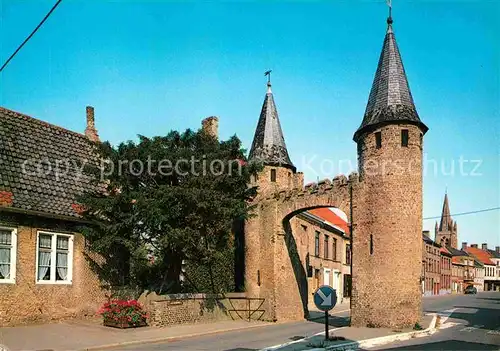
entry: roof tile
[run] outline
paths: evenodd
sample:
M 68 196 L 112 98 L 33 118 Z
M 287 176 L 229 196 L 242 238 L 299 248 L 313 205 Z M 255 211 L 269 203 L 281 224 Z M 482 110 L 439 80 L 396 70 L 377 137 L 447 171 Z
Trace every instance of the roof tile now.
M 0 107 L 0 191 L 12 192 L 12 207 L 21 209 L 74 217 L 78 216 L 71 206 L 75 201 L 75 197 L 90 187 L 90 175 L 84 173 L 80 175 L 78 169 L 74 165 L 82 162 L 89 164 L 98 165 L 98 157 L 94 151 L 92 143 L 82 134 L 76 133 L 17 112 Z

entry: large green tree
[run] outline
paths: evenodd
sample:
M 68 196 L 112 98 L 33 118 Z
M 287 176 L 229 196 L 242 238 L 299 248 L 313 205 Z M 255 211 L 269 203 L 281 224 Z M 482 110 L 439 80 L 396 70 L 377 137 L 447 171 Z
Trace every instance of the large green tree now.
M 231 229 L 235 220 L 244 220 L 249 214 L 248 202 L 256 193 L 256 189 L 248 186 L 251 175 L 256 173 L 260 167 L 247 162 L 240 140 L 235 136 L 226 141 L 220 141 L 200 130 L 196 132 L 189 129 L 182 133 L 173 130 L 168 135 L 149 138 L 140 135 L 138 142 L 129 141 L 114 147 L 107 142 L 97 145 L 101 160 L 107 160 L 101 169 L 93 168 L 96 190 L 89 191 L 78 199 L 83 208 L 82 217 L 94 224 L 85 226 L 82 230 L 91 251 L 98 253 L 104 259 L 95 263 L 95 268 L 99 270 L 102 279 L 112 285 L 132 285 L 155 290 L 162 293 L 181 291 L 180 273 L 183 260 L 208 269 L 209 275 L 213 274 L 210 267 L 220 264 L 222 255 L 231 249 L 232 237 Z M 209 277 L 213 291 L 218 291 L 213 277 Z

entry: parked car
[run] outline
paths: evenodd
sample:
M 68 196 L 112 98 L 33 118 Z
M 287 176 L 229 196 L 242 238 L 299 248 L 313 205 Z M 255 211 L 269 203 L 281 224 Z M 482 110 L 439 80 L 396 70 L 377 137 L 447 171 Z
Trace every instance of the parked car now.
M 464 291 L 464 294 L 477 294 L 477 290 L 474 286 L 470 285 L 469 286 L 468 285 Z

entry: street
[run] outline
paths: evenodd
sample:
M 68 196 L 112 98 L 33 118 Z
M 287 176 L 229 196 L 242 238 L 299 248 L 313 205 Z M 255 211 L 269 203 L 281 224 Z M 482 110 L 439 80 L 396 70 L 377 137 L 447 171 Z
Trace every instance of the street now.
M 369 350 L 500 350 L 500 292 L 486 292 L 475 295 L 451 295 L 427 297 L 423 299 L 425 312 L 440 312 L 442 324 L 441 329 L 431 336 L 383 346 Z M 231 332 L 214 335 L 195 337 L 154 344 L 136 345 L 119 349 L 124 350 L 150 351 L 169 350 L 213 350 L 236 351 L 252 351 L 271 346 L 288 342 L 298 338 L 314 334 L 324 330 L 321 317 L 314 321 L 305 321 L 279 324 L 269 327 Z M 349 311 L 332 313 L 330 322 L 335 328 L 346 324 Z
M 436 333 L 428 337 L 389 344 L 368 350 L 485 350 L 500 350 L 500 292 L 486 292 L 475 295 L 454 295 L 450 297 L 432 297 L 424 299 L 425 309 L 429 312 L 437 312 L 441 314 L 442 325 Z

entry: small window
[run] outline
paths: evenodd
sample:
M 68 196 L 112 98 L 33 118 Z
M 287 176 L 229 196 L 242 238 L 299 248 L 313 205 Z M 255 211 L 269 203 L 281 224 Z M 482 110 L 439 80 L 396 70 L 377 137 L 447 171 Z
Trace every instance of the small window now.
M 373 244 L 373 235 L 370 235 L 370 255 L 372 255 L 374 251 Z
M 54 284 L 71 284 L 72 278 L 73 239 L 72 235 L 50 233 L 46 232 L 38 232 L 36 279 L 37 283 Z
M 276 171 L 275 169 L 271 169 L 271 182 L 276 182 Z
M 375 134 L 376 144 L 376 148 L 381 148 L 382 144 L 381 132 L 376 132 Z
M 401 145 L 404 147 L 408 147 L 408 140 L 409 138 L 408 131 L 407 129 L 403 129 L 401 132 Z
M 346 244 L 346 264 L 349 265 L 351 264 L 351 246 L 350 244 Z
M 16 255 L 17 233 L 16 229 L 0 228 L 0 283 L 15 283 L 16 265 Z
M 336 238 L 332 238 L 332 259 L 335 261 L 337 258 L 337 240 Z
M 330 236 L 326 235 L 324 237 L 324 258 L 327 259 L 329 258 L 329 237 Z
M 315 233 L 315 256 L 319 257 L 319 243 L 320 237 L 319 239 L 320 234 L 317 230 Z

